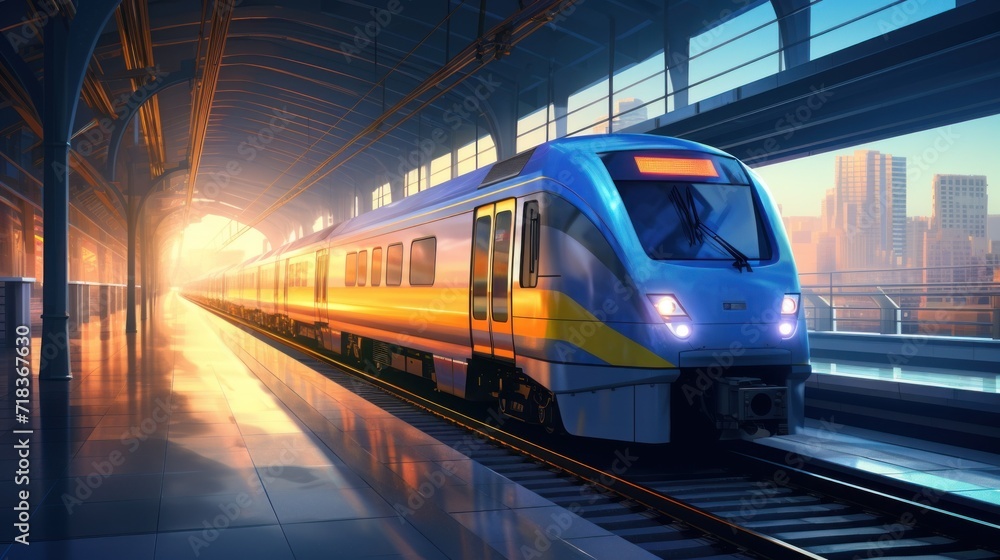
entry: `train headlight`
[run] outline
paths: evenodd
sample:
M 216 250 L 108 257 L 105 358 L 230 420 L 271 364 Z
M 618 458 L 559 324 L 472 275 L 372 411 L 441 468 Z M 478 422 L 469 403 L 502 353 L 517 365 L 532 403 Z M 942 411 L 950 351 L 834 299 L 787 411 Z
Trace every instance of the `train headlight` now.
M 795 331 L 796 321 L 800 300 L 800 294 L 795 293 L 793 294 L 785 294 L 781 302 L 781 319 L 778 326 L 779 334 L 784 338 L 789 338 Z
M 681 339 L 685 339 L 689 337 L 692 331 L 691 326 L 687 323 L 667 323 L 668 329 L 677 337 Z
M 690 322 L 690 318 L 683 307 L 674 295 L 669 294 L 665 295 L 650 295 L 648 296 L 659 314 L 664 320 L 672 334 L 681 339 L 686 339 L 692 334 L 692 328 Z
M 661 317 L 668 321 L 672 320 L 681 319 L 685 320 L 689 318 L 686 312 L 677 299 L 672 295 L 650 295 L 649 298 L 653 303 Z
M 781 303 L 781 315 L 796 315 L 799 307 L 800 294 L 785 294 Z

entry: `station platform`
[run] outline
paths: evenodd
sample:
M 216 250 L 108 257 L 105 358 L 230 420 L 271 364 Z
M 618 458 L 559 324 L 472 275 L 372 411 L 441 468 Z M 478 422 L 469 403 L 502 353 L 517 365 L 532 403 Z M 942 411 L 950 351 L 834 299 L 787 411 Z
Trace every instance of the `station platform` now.
M 0 556 L 13 560 L 118 558 L 123 559 L 211 559 L 428 558 L 648 558 L 649 554 L 485 467 L 302 364 L 174 294 L 161 297 L 139 334 L 123 335 L 123 312 L 83 325 L 71 338 L 74 378 L 70 382 L 33 380 L 29 422 L 15 425 L 14 375 L 8 375 L 0 410 L 5 425 L 30 430 L 30 484 L 15 484 L 12 475 L 18 468 L 12 429 L 2 434 L 0 498 L 3 504 L 18 504 L 17 492 L 28 489 L 28 547 L 13 540 L 23 534 L 10 523 L 2 523 Z M 31 355 L 38 357 L 45 351 L 35 335 Z M 5 367 L 15 359 L 9 350 L 1 350 Z
M 875 427 L 887 437 L 894 436 L 920 441 L 955 446 L 960 449 L 988 453 L 1000 450 L 1000 391 L 998 385 L 999 372 L 970 368 L 946 368 L 929 366 L 916 360 L 896 366 L 838 359 L 819 359 L 813 358 L 813 373 L 806 383 L 806 417 L 817 419 L 833 419 L 840 424 L 862 427 Z
M 1000 454 L 986 452 L 839 424 L 834 420 L 808 419 L 806 428 L 799 433 L 756 440 L 758 444 L 786 453 L 785 458 L 793 457 L 796 465 L 816 466 L 870 480 L 878 480 L 881 485 L 899 488 L 901 496 L 919 504 L 954 511 L 968 512 L 980 519 L 1000 521 Z

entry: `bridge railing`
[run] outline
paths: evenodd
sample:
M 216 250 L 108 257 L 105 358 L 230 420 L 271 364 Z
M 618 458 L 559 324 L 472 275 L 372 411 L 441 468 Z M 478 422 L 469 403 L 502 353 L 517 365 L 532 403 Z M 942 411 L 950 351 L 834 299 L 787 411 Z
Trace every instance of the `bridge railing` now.
M 994 280 L 993 266 L 976 265 L 956 267 L 936 267 L 807 273 L 800 274 L 804 309 L 808 330 L 835 332 L 867 332 L 885 334 L 912 334 L 1000 339 L 1000 281 Z

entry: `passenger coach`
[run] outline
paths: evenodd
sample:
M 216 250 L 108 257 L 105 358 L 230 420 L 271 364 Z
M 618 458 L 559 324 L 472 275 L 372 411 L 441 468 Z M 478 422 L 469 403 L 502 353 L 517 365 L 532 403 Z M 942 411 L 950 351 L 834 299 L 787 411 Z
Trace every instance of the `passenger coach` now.
M 556 140 L 313 234 L 193 283 L 186 291 L 192 297 L 267 328 L 310 341 L 355 366 L 378 370 L 390 368 L 425 378 L 439 390 L 468 399 L 496 401 L 506 415 L 580 436 L 658 443 L 685 435 L 728 437 L 786 432 L 802 423 L 804 381 L 811 370 L 797 273 L 775 203 L 763 183 L 743 164 L 723 152 L 695 143 L 657 136 L 611 135 Z

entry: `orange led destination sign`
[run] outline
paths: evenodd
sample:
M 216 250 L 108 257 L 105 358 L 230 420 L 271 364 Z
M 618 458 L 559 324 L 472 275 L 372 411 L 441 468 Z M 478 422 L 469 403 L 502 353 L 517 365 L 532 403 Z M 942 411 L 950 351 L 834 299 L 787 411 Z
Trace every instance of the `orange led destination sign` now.
M 635 161 L 640 172 L 644 174 L 673 175 L 692 177 L 719 177 L 718 173 L 713 162 L 708 159 L 669 157 L 635 156 Z

